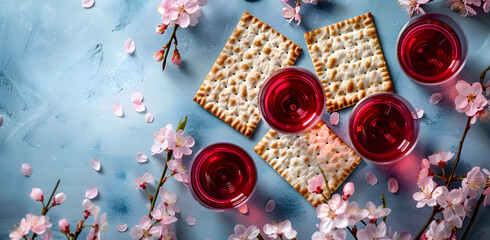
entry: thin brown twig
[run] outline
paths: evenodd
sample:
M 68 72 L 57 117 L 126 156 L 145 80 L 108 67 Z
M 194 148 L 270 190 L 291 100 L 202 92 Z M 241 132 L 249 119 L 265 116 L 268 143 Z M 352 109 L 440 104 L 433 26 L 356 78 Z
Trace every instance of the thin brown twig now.
M 175 26 L 173 30 L 170 38 L 166 45 L 164 47 L 164 56 L 162 66 L 162 71 L 166 70 L 165 69 L 167 59 L 169 51 L 170 51 L 170 45 L 173 39 L 177 40 L 176 39 L 176 31 L 178 27 L 178 26 L 176 23 Z
M 476 205 L 475 209 L 468 225 L 461 239 L 461 240 L 465 240 L 469 233 L 471 228 L 472 228 L 473 224 L 475 220 L 480 207 L 481 207 L 482 204 L 485 197 L 482 193 Z

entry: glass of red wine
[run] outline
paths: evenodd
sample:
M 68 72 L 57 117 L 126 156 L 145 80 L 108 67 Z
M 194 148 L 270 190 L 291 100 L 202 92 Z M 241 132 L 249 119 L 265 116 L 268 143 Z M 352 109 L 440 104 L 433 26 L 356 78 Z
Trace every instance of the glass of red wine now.
M 193 195 L 199 203 L 208 208 L 218 211 L 223 211 L 232 209 L 240 206 L 246 202 L 255 189 L 257 178 L 257 174 L 255 165 L 249 154 L 240 147 L 236 145 L 228 143 L 215 143 L 200 150 L 194 157 L 190 172 L 190 188 Z
M 443 83 L 457 75 L 462 69 L 466 61 L 467 57 L 468 46 L 466 38 L 460 26 L 451 17 L 438 13 L 428 13 L 419 16 L 411 20 L 404 26 L 399 35 L 397 41 L 397 59 L 403 71 L 413 80 L 418 83 L 425 85 L 435 85 Z
M 259 92 L 259 111 L 263 119 L 268 123 L 270 127 L 278 132 L 289 134 L 293 134 L 305 131 L 312 127 L 320 120 L 325 108 L 325 95 L 323 87 L 319 79 L 313 74 L 305 69 L 297 67 L 285 67 L 274 72 L 264 83 Z
M 393 163 L 407 156 L 413 149 L 418 141 L 419 133 L 419 121 L 413 108 L 410 103 L 400 96 L 392 93 L 378 93 L 369 95 L 356 104 L 350 116 L 348 125 L 349 133 L 353 146 L 362 157 L 376 164 L 388 164 Z

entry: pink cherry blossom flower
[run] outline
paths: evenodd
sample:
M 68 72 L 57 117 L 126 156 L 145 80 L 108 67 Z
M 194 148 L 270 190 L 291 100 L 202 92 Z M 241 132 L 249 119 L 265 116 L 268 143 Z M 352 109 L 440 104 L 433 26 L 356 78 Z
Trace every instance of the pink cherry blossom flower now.
M 346 215 L 348 203 L 341 198 L 339 194 L 334 194 L 330 200 L 327 203 L 321 204 L 317 207 L 317 217 L 328 224 L 331 228 L 335 227 L 336 228 L 344 228 L 348 226 L 348 216 Z
M 398 2 L 401 7 L 410 14 L 410 18 L 411 17 L 416 13 L 417 14 L 421 13 L 424 14 L 425 12 L 421 6 L 421 5 L 425 4 L 430 1 L 428 0 L 399 0 L 399 2 Z
M 106 213 L 105 213 L 100 216 L 100 219 L 98 215 L 97 214 L 94 218 L 94 228 L 91 228 L 89 233 L 87 237 L 87 239 L 94 240 L 101 239 L 101 233 L 105 232 L 108 228 L 108 223 L 106 220 Z
M 384 222 L 380 222 L 377 226 L 373 224 L 368 224 L 365 228 L 358 231 L 356 235 L 359 240 L 391 240 L 391 238 L 387 236 L 386 235 L 386 226 Z
M 348 199 L 348 198 L 354 194 L 355 188 L 354 184 L 351 182 L 349 182 L 345 184 L 343 188 L 343 199 L 344 201 Z
M 474 167 L 471 171 L 467 173 L 467 176 L 463 179 L 462 184 L 463 188 L 467 188 L 469 197 L 474 200 L 477 196 L 480 189 L 481 190 L 486 181 L 484 174 L 480 171 L 480 167 Z
M 169 19 L 170 18 L 171 19 L 182 28 L 186 28 L 190 25 L 191 21 L 191 17 L 190 15 L 200 10 L 200 7 L 196 0 L 175 0 L 173 6 L 167 9 Z M 177 18 L 174 17 L 177 15 Z
M 168 149 L 170 136 L 175 135 L 175 131 L 172 125 L 169 124 L 162 128 L 158 131 L 160 132 L 154 132 L 155 137 L 154 138 L 154 144 L 151 148 L 152 154 L 157 154 L 162 152 Z
M 160 231 L 158 227 L 152 227 L 152 220 L 147 216 L 145 216 L 140 219 L 140 224 L 135 226 L 131 228 L 130 232 L 130 236 L 134 239 L 145 240 L 152 240 L 153 238 L 154 237 L 159 236 Z
M 178 201 L 178 197 L 176 193 L 174 192 L 168 192 L 166 191 L 162 188 L 160 188 L 160 190 L 159 195 L 162 201 L 165 208 L 165 211 L 169 212 L 170 215 L 176 215 L 174 214 L 180 212 L 180 210 L 178 206 L 176 204 Z
M 66 199 L 66 195 L 63 193 L 59 193 L 57 194 L 56 194 L 53 200 L 52 206 L 54 206 L 62 204 Z
M 168 169 L 172 171 L 172 175 L 173 175 L 175 180 L 181 182 L 185 185 L 187 185 L 189 181 L 189 176 L 188 176 L 186 167 L 182 164 L 182 160 L 180 159 L 175 159 L 167 162 Z
M 292 229 L 291 223 L 288 219 L 284 221 L 279 223 L 268 224 L 270 223 L 265 224 L 263 228 L 264 233 L 270 238 L 275 239 L 291 239 L 296 237 L 297 233 L 293 228 Z
M 413 240 L 413 236 L 410 233 L 406 232 L 401 232 L 399 235 L 397 231 L 396 230 L 394 234 L 392 231 L 392 229 L 393 228 L 389 227 L 389 231 L 390 239 L 393 240 Z
M 447 228 L 444 221 L 442 221 L 438 224 L 435 219 L 433 220 L 430 225 L 428 230 L 426 231 L 424 235 L 426 240 L 444 240 L 450 237 L 451 233 L 451 229 Z
M 432 179 L 433 174 L 430 170 L 430 164 L 429 160 L 424 158 L 423 160 L 422 158 L 421 169 L 418 175 L 417 184 L 419 187 L 423 186 L 423 183 L 427 180 L 424 180 L 428 178 Z
M 369 211 L 365 209 L 360 209 L 357 202 L 353 201 L 348 204 L 346 215 L 348 216 L 348 225 L 353 225 L 357 222 L 361 220 L 366 218 L 369 214 Z
M 416 206 L 417 208 L 421 208 L 427 204 L 430 208 L 436 205 L 436 199 L 440 193 L 434 191 L 436 187 L 436 183 L 431 179 L 433 178 L 426 178 L 422 181 L 420 186 L 421 190 L 413 194 L 413 196 L 414 200 L 418 201 L 417 205 Z
M 155 30 L 157 34 L 163 34 L 166 29 L 167 29 L 168 25 L 162 24 L 164 25 L 158 25 Z
M 441 152 L 439 153 L 438 153 L 431 155 L 428 157 L 429 161 L 432 165 L 439 166 L 443 169 L 448 160 L 450 160 L 454 155 L 454 153 L 448 152 Z
M 137 189 L 139 188 L 146 189 L 146 184 L 147 184 L 154 181 L 154 179 L 151 173 L 144 173 L 143 176 L 140 176 L 134 180 L 135 186 L 133 186 L 133 189 Z
M 336 230 L 326 233 L 321 231 L 317 231 L 311 236 L 312 240 L 345 240 L 346 238 L 346 231 L 343 229 L 336 229 Z
M 476 203 L 475 202 L 473 199 L 465 198 L 463 204 L 463 205 L 465 212 L 466 217 L 471 217 L 473 212 L 473 209 Z
M 326 187 L 324 181 L 323 177 L 319 174 L 314 177 L 310 178 L 307 183 L 308 183 L 308 191 L 312 193 L 322 194 L 323 192 L 323 188 Z
M 472 116 L 470 122 L 471 124 L 475 124 L 477 119 L 480 118 L 480 120 L 486 123 L 489 119 L 490 118 L 490 114 L 487 109 L 483 108 L 476 113 L 476 114 Z M 488 92 L 490 92 L 489 90 Z M 489 101 L 490 103 L 490 100 Z M 489 109 L 490 111 L 490 108 Z
M 85 212 L 84 218 L 86 219 L 91 215 L 98 215 L 100 208 L 96 205 L 92 203 L 89 199 L 85 199 L 82 204 L 83 210 L 84 208 L 84 214 Z
M 163 0 L 161 5 L 156 8 L 161 16 L 161 20 L 164 25 L 169 25 L 171 22 L 172 21 L 176 20 L 178 16 L 178 11 L 173 11 L 176 10 L 172 8 L 174 8 L 175 0 Z
M 70 233 L 70 224 L 67 220 L 67 219 L 62 218 L 64 219 L 59 220 L 59 221 L 58 225 L 62 233 Z
M 23 218 L 20 223 L 15 230 L 9 233 L 9 236 L 11 239 L 18 240 L 22 238 L 29 233 L 30 229 L 30 225 L 25 218 Z
M 177 49 L 175 49 L 173 54 L 171 58 L 171 60 L 174 65 L 180 65 L 181 63 L 181 58 L 180 54 Z
M 151 213 L 151 216 L 157 221 L 162 223 L 163 224 L 170 224 L 177 221 L 178 220 L 175 216 L 174 217 L 175 213 L 174 211 L 173 214 L 170 214 L 169 211 L 168 212 L 166 206 L 164 203 L 160 203 Z
M 155 60 L 159 62 L 161 62 L 163 59 L 164 50 L 160 50 L 160 51 L 155 52 L 153 56 L 154 60 Z
M 230 235 L 228 239 L 229 240 L 255 240 L 259 239 L 257 237 L 260 232 L 260 230 L 254 225 L 248 226 L 250 227 L 246 227 L 243 225 L 239 224 L 234 227 L 234 234 Z
M 482 87 L 480 83 L 476 82 L 470 85 L 465 81 L 461 80 L 456 83 L 456 88 L 458 92 L 458 96 L 455 99 L 456 110 L 459 112 L 463 112 L 470 117 L 474 115 L 485 106 L 488 102 L 482 93 Z
M 170 231 L 170 224 L 163 224 L 163 223 L 159 226 L 157 227 L 158 231 L 158 236 L 160 236 L 162 240 L 175 240 L 177 239 L 176 234 L 172 231 Z
M 42 238 L 40 239 L 45 240 L 53 240 L 52 233 L 52 231 L 50 230 L 48 231 L 40 237 Z
M 44 233 L 47 229 L 51 227 L 52 225 L 49 221 L 49 217 L 45 216 L 38 216 L 31 214 L 27 214 L 26 217 L 27 222 L 30 226 L 30 230 L 35 233 L 39 235 Z
M 37 188 L 32 188 L 30 195 L 30 198 L 35 201 L 41 201 L 41 203 L 44 199 L 43 198 L 43 191 L 41 189 Z
M 181 129 L 176 132 L 176 134 L 172 134 L 169 136 L 168 143 L 168 148 L 173 151 L 173 156 L 178 159 L 180 159 L 185 155 L 189 155 L 193 152 L 189 148 L 195 145 L 195 140 L 190 136 L 186 136 L 184 130 Z
M 298 5 L 294 8 L 290 5 L 286 3 L 285 2 L 286 7 L 283 8 L 282 13 L 282 14 L 284 18 L 288 19 L 288 22 L 291 22 L 293 19 L 298 22 L 297 25 L 299 25 L 301 21 L 301 17 L 299 13 L 300 9 L 300 5 Z
M 437 198 L 437 202 L 443 209 L 444 220 L 450 222 L 452 221 L 454 225 L 459 229 L 462 225 L 462 220 L 461 218 L 465 216 L 464 208 L 462 204 L 464 197 L 463 190 L 459 189 L 453 189 L 450 193 L 446 186 L 438 186 L 435 191 L 441 191 L 441 194 Z
M 450 9 L 455 12 L 458 13 L 463 17 L 472 16 L 477 14 L 476 12 L 470 5 L 471 0 L 447 0 L 446 3 L 447 6 L 450 6 Z M 477 5 L 480 6 L 480 5 L 481 4 Z
M 365 208 L 369 213 L 367 217 L 366 218 L 370 220 L 371 223 L 375 223 L 379 217 L 380 218 L 387 216 L 391 211 L 391 209 L 389 208 L 385 208 L 381 205 L 380 204 L 377 208 L 370 200 L 366 205 Z

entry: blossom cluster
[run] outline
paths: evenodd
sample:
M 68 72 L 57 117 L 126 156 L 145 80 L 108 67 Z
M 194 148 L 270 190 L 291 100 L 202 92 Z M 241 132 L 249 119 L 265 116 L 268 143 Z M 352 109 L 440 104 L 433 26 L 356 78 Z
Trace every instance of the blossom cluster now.
M 490 12 L 490 0 L 447 0 L 445 5 L 449 6 L 452 11 L 459 13 L 462 17 L 473 16 L 477 14 L 476 10 L 473 8 L 482 6 L 483 11 L 486 13 Z M 398 4 L 409 13 L 411 18 L 415 13 L 417 14 L 422 13 L 420 14 L 426 13 L 421 6 L 429 2 L 431 0 L 398 0 Z
M 272 224 L 268 223 L 264 225 L 263 230 L 266 235 L 269 239 L 286 239 L 288 240 L 296 238 L 297 233 L 292 227 L 292 223 L 288 220 L 280 222 L 273 222 Z M 258 240 L 260 235 L 260 230 L 254 225 L 246 227 L 243 225 L 239 224 L 234 227 L 234 234 L 229 236 L 228 240 Z
M 490 88 L 490 81 L 487 82 L 486 86 L 482 86 L 481 82 L 475 82 L 471 85 L 463 80 L 459 80 L 456 85 L 456 89 L 458 93 L 454 101 L 456 110 L 461 113 L 465 113 L 469 117 L 471 117 L 471 124 L 474 124 L 478 118 L 486 122 L 488 119 L 488 112 L 490 104 L 490 100 L 487 100 L 483 94 L 483 90 L 485 90 L 487 96 L 490 96 L 490 91 L 486 89 Z
M 301 4 L 299 0 L 295 0 L 296 2 L 294 9 L 289 3 L 288 5 L 288 0 L 281 0 L 285 5 L 285 6 L 282 10 L 282 14 L 284 18 L 286 18 L 288 22 L 295 21 L 297 22 L 297 25 L 299 25 L 301 21 L 301 16 L 299 13 L 301 8 Z M 314 5 L 315 5 L 319 2 L 325 1 L 323 0 L 300 0 L 304 3 L 308 3 Z
M 446 185 L 449 180 L 444 171 L 445 164 L 455 155 L 450 152 L 441 152 L 429 156 L 428 159 L 423 159 L 421 165 L 421 169 L 419 173 L 417 183 L 420 190 L 412 195 L 417 202 L 416 208 L 421 208 L 425 206 L 434 207 L 436 211 L 442 213 L 442 219 L 435 219 L 431 222 L 428 230 L 422 235 L 422 239 L 435 240 L 452 238 L 455 237 L 456 229 L 461 228 L 466 217 L 471 216 L 475 202 L 474 199 L 477 198 L 482 190 L 485 196 L 484 205 L 488 205 L 490 200 L 487 196 L 490 190 L 487 190 L 490 182 L 490 173 L 486 168 L 481 171 L 480 167 L 475 167 L 462 178 L 455 176 L 451 177 L 453 180 L 462 179 L 461 186 L 450 190 Z M 439 175 L 430 167 L 441 168 L 442 176 Z M 438 179 L 442 180 L 440 185 L 436 180 Z

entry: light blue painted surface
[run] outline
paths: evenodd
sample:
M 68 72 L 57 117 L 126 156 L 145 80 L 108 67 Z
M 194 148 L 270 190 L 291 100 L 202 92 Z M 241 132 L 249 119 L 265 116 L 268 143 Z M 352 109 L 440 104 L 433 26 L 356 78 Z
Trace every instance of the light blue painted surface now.
M 40 214 L 40 206 L 28 197 L 31 187 L 40 187 L 48 195 L 58 178 L 62 179 L 59 190 L 68 194 L 67 202 L 49 212 L 55 230 L 59 219 L 66 218 L 73 224 L 83 216 L 81 204 L 87 187 L 95 184 L 101 193 L 95 201 L 108 216 L 110 228 L 105 234 L 105 239 L 130 239 L 129 234 L 116 232 L 118 223 L 138 224 L 140 217 L 147 213 L 144 192 L 131 189 L 134 178 L 148 171 L 159 177 L 163 166 L 161 157 L 151 157 L 147 164 L 137 164 L 134 158 L 136 152 L 150 153 L 153 132 L 169 123 L 176 125 L 181 117 L 189 114 L 188 131 L 196 140 L 194 152 L 210 143 L 226 141 L 240 145 L 249 152 L 256 162 L 259 176 L 257 188 L 249 203 L 250 214 L 244 216 L 237 211 L 216 213 L 202 207 L 195 202 L 186 187 L 173 181 L 166 185 L 167 190 L 176 191 L 180 198 L 179 205 L 182 210 L 174 229 L 180 239 L 227 239 L 236 223 L 261 226 L 269 221 L 290 219 L 300 239 L 309 239 L 317 224 L 316 210 L 251 149 L 269 129 L 262 121 L 249 140 L 191 100 L 244 11 L 248 11 L 301 46 L 303 51 L 296 64 L 314 71 L 303 37 L 304 32 L 368 12 L 372 12 L 396 92 L 410 101 L 414 107 L 425 109 L 425 115 L 421 122 L 421 138 L 414 152 L 398 166 L 388 169 L 379 169 L 363 161 L 348 179 L 356 184 L 355 200 L 362 206 L 369 200 L 380 203 L 380 193 L 385 193 L 392 212 L 387 221 L 395 230 L 417 232 L 430 213 L 430 208 L 416 209 L 411 196 L 416 190 L 414 183 L 421 158 L 439 150 L 455 151 L 465 123 L 465 117 L 454 110 L 452 100 L 446 98 L 438 105 L 428 104 L 431 93 L 442 91 L 454 92 L 450 85 L 427 88 L 410 81 L 401 71 L 396 61 L 395 44 L 398 33 L 409 18 L 394 1 L 341 0 L 316 6 L 302 5 L 302 25 L 288 24 L 281 15 L 281 3 L 277 0 L 244 1 L 240 0 L 209 0 L 196 27 L 178 31 L 179 47 L 184 60 L 180 68 L 169 64 L 165 72 L 160 72 L 161 65 L 152 59 L 152 54 L 162 46 L 168 37 L 155 34 L 154 29 L 160 19 L 155 7 L 160 2 L 152 0 L 97 1 L 92 9 L 83 9 L 79 1 L 54 0 L 50 1 L 30 1 L 2 0 L 0 6 L 0 112 L 4 117 L 4 124 L 0 128 L 0 239 L 7 238 L 8 230 L 29 212 Z M 469 59 L 460 77 L 473 82 L 490 62 L 490 16 L 481 14 L 471 18 L 462 18 L 452 12 L 439 0 L 429 4 L 425 11 L 447 13 L 459 22 L 469 38 Z M 463 150 L 461 168 L 466 171 L 476 165 L 490 169 L 490 125 L 478 123 L 470 131 Z M 484 239 L 490 232 L 490 210 L 482 208 L 470 239 Z M 130 95 L 136 91 L 142 92 L 147 110 L 155 115 L 155 121 L 150 124 L 144 122 L 144 114 L 137 113 L 131 108 Z M 348 143 L 346 123 L 352 108 L 340 111 L 341 123 L 331 129 Z M 396 176 L 400 184 L 400 192 L 394 195 L 387 192 L 387 178 Z M 136 40 L 136 51 L 132 56 L 124 53 L 122 47 L 127 37 Z M 19 168 L 24 161 L 30 163 L 35 170 L 30 178 L 23 177 Z M 369 186 L 363 178 L 366 172 L 374 172 L 380 180 L 376 186 Z M 122 119 L 111 114 L 113 102 L 122 103 L 125 113 Z M 102 163 L 102 172 L 96 172 L 88 165 L 91 157 L 98 157 Z M 266 215 L 263 210 L 268 199 L 276 200 L 276 210 Z M 197 216 L 197 224 L 190 228 L 184 220 L 188 215 Z M 57 231 L 54 239 L 63 239 Z

